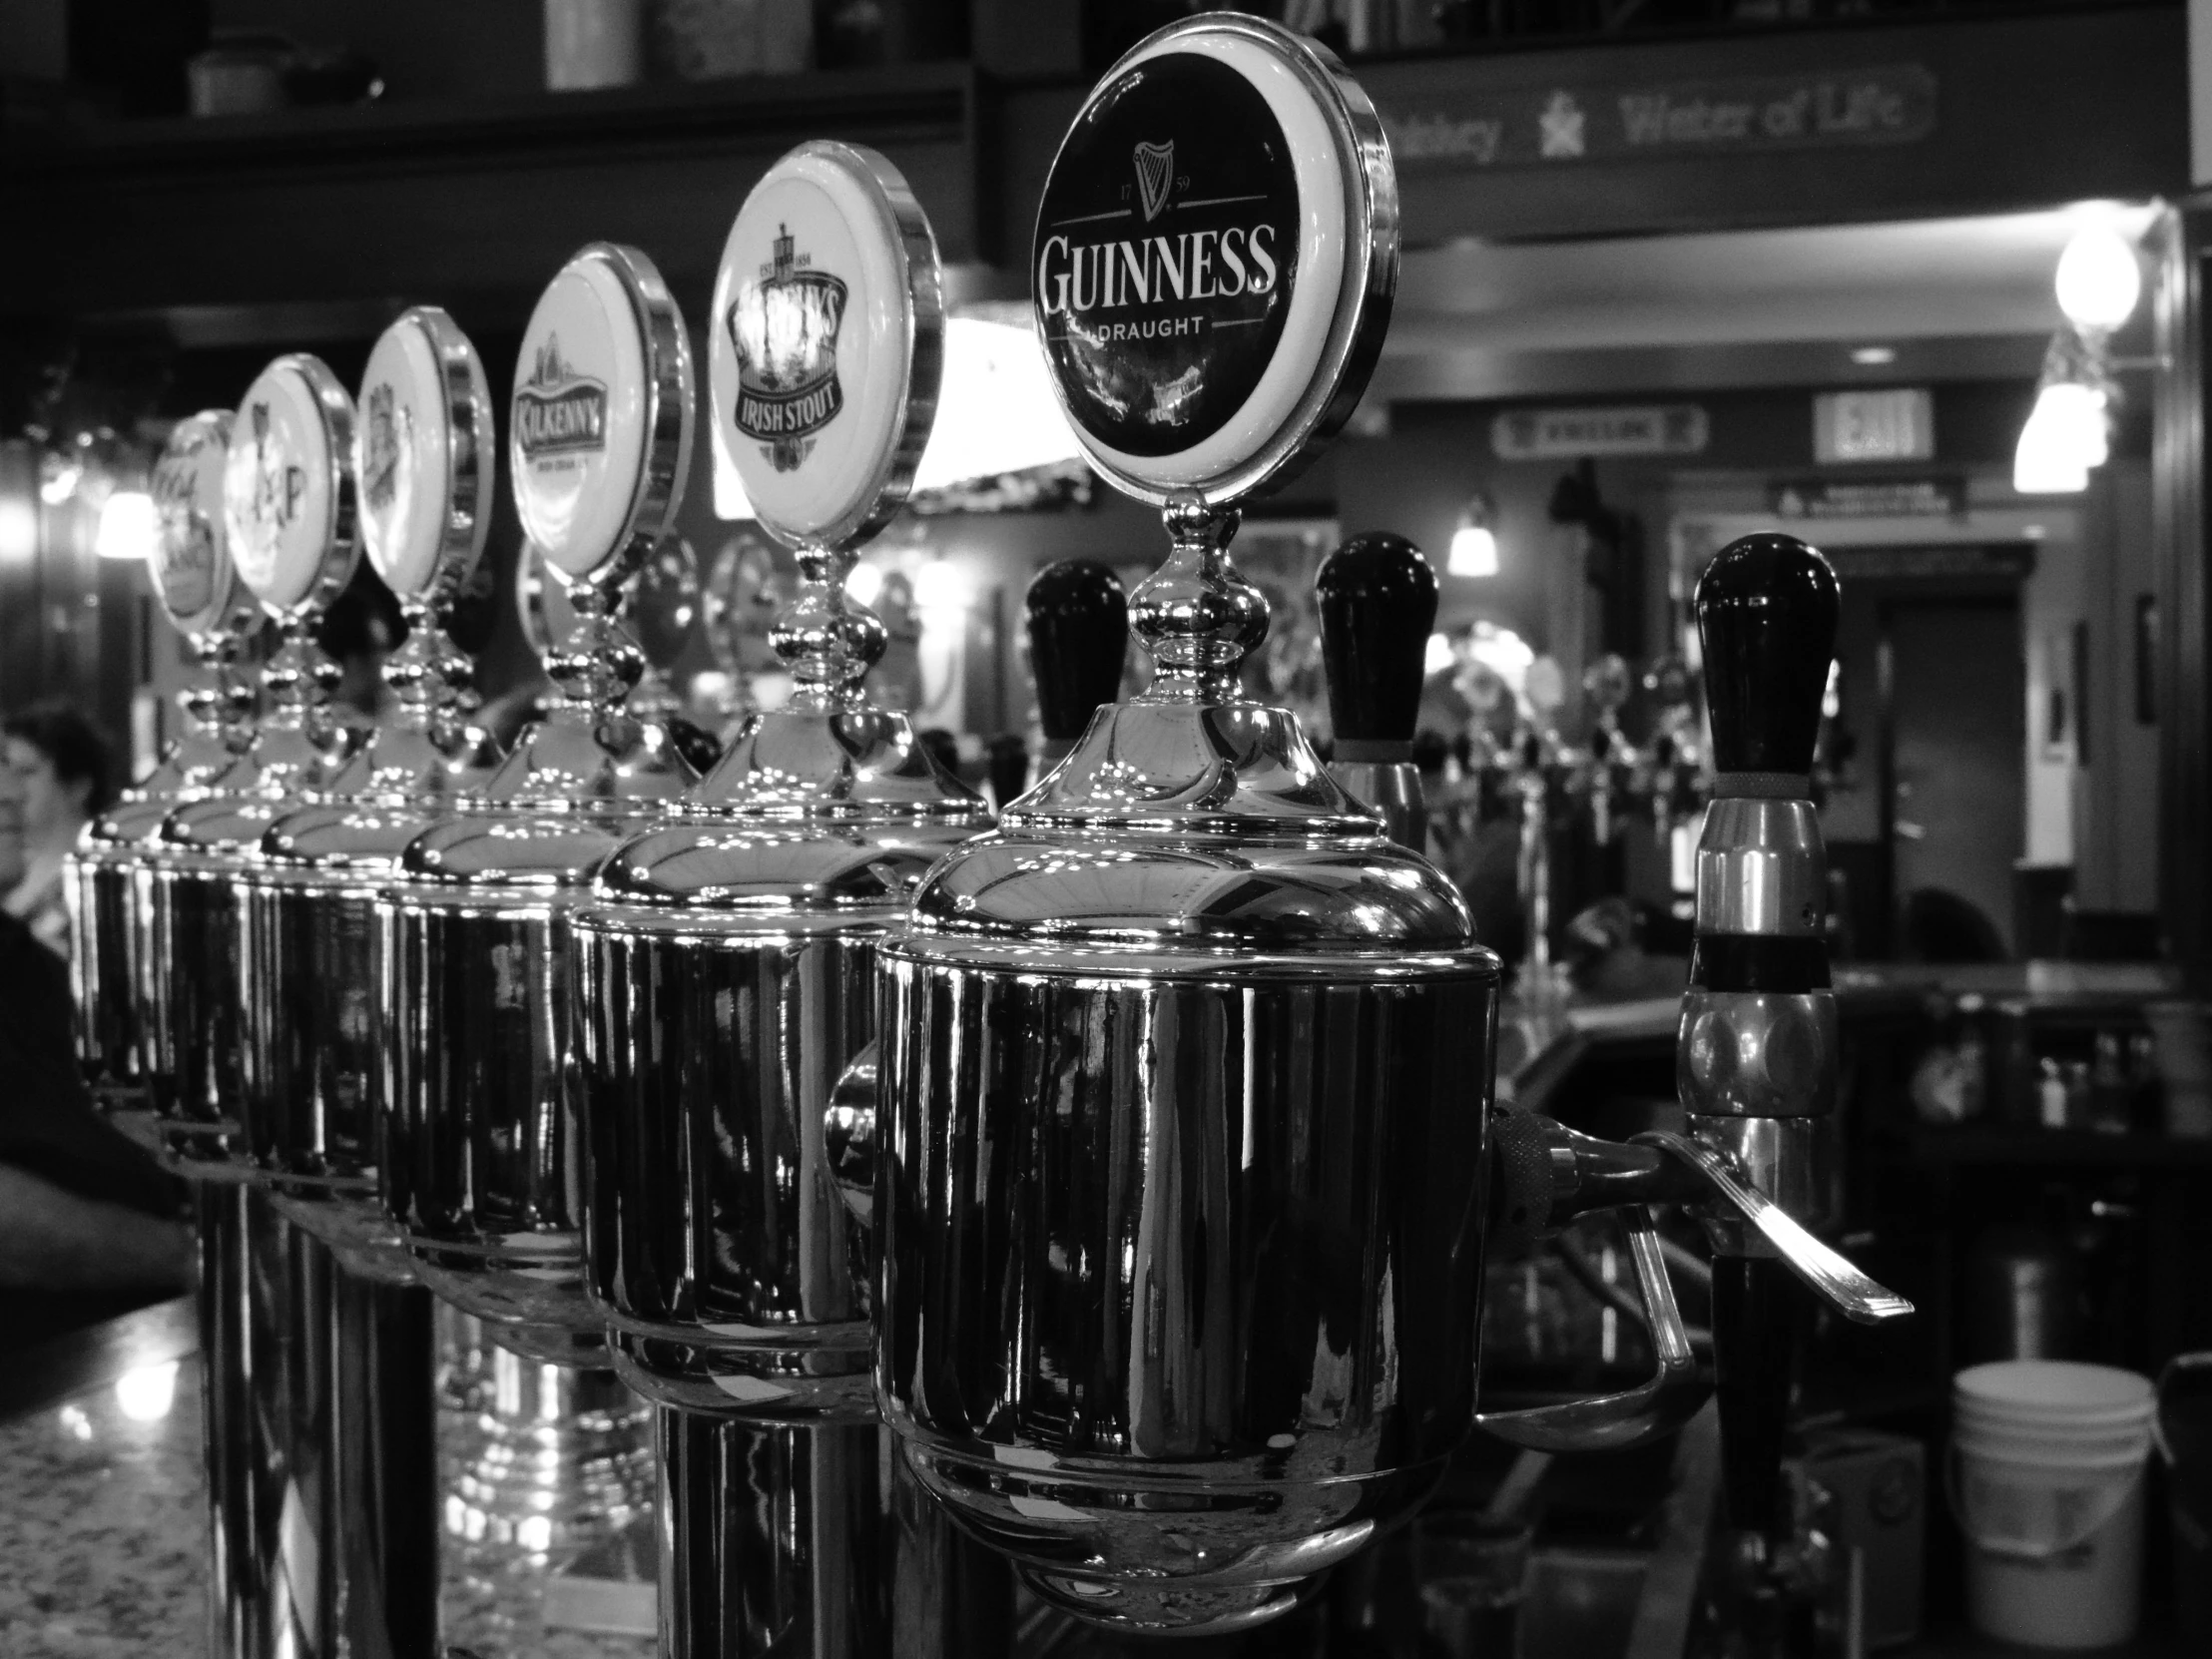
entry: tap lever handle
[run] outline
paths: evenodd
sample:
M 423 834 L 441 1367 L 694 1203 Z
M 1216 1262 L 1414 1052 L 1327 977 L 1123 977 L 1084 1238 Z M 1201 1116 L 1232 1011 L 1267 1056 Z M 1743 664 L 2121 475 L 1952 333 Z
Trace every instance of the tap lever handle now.
M 1129 636 L 1127 598 L 1119 578 L 1107 566 L 1092 560 L 1072 559 L 1049 565 L 1029 583 L 1025 609 L 1041 731 L 1048 743 L 1071 743 L 1082 736 L 1099 706 L 1117 702 Z
M 1840 584 L 1820 552 L 1788 534 L 1764 533 L 1739 538 L 1715 557 L 1698 582 L 1693 603 L 1701 638 L 1716 769 L 1723 774 L 1760 774 L 1803 779 L 1812 771 L 1822 706 L 1840 618 Z
M 1775 1249 L 1784 1265 L 1853 1323 L 1874 1326 L 1913 1314 L 1914 1304 L 1871 1279 L 1740 1176 L 1728 1157 L 1690 1138 L 1666 1131 L 1651 1131 L 1634 1137 L 1635 1142 L 1658 1149 L 1698 1174 L 1708 1189 L 1708 1201 L 1717 1199 L 1738 1211 Z
M 1409 744 L 1415 733 L 1425 668 L 1426 643 L 1435 618 L 1438 592 L 1435 574 L 1417 546 L 1402 536 L 1380 532 L 1353 537 L 1324 560 L 1315 586 L 1333 730 L 1339 744 Z

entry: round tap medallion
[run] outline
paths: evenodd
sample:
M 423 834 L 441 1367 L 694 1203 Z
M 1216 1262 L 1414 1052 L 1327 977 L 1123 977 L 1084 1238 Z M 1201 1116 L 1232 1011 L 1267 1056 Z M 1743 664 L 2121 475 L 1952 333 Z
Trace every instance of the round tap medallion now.
M 401 599 L 428 598 L 435 587 L 463 582 L 479 558 L 489 526 L 488 489 L 492 458 L 490 395 L 482 364 L 474 348 L 445 312 L 427 306 L 408 309 L 378 340 L 369 357 L 359 399 L 356 435 L 361 537 L 370 564 Z
M 224 510 L 224 486 L 232 418 L 231 411 L 211 409 L 178 422 L 154 467 L 151 484 L 160 529 L 148 567 L 150 580 L 166 615 L 182 634 L 193 637 L 219 629 L 243 635 L 261 622 L 260 604 L 239 580 L 231 559 Z
M 224 486 L 224 509 L 231 556 L 245 582 L 271 611 L 283 616 L 326 604 L 349 580 L 357 554 L 352 464 L 353 408 L 350 397 L 318 357 L 291 353 L 271 363 L 247 390 L 230 431 Z
M 1056 156 L 1041 203 L 1031 271 L 1036 320 L 1060 398 L 1090 458 L 1121 488 L 1156 503 L 1186 492 L 1226 501 L 1277 483 L 1348 415 L 1381 346 L 1396 265 L 1396 199 L 1387 146 L 1370 103 L 1333 60 L 1298 36 L 1256 19 L 1215 15 L 1168 27 L 1133 49 L 1092 93 Z
M 682 497 L 689 461 L 693 380 L 690 350 L 681 315 L 653 264 L 637 250 L 597 243 L 570 260 L 541 295 L 523 336 L 512 403 L 508 456 L 515 497 L 525 532 L 557 572 L 573 580 L 622 574 L 660 538 Z
M 776 163 L 745 200 L 727 240 L 715 290 L 709 364 L 718 465 L 735 466 L 760 521 L 784 541 L 849 545 L 880 529 L 904 498 L 933 418 L 941 366 L 942 322 L 937 252 L 926 221 L 898 172 L 874 152 L 830 141 L 805 144 Z

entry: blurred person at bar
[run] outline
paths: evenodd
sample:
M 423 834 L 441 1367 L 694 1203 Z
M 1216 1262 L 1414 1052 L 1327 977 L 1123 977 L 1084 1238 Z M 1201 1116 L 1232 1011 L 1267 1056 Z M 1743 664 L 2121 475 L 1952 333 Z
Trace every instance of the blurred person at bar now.
M 25 925 L 40 943 L 66 960 L 70 947 L 63 884 L 63 863 L 87 824 L 108 807 L 114 797 L 112 747 L 96 724 L 72 703 L 57 699 L 40 702 L 0 724 L 0 768 L 11 774 L 20 808 L 23 868 L 13 884 L 0 883 L 0 907 Z
M 71 997 L 65 964 L 11 908 L 0 905 L 0 1355 L 18 1351 L 51 1336 L 112 1317 L 189 1288 L 193 1245 L 180 1216 L 182 1191 L 148 1154 L 97 1114 L 77 1066 L 73 1045 Z M 30 862 L 27 806 L 43 812 L 15 759 L 17 723 L 7 722 L 8 764 L 0 764 L 0 894 L 21 891 Z

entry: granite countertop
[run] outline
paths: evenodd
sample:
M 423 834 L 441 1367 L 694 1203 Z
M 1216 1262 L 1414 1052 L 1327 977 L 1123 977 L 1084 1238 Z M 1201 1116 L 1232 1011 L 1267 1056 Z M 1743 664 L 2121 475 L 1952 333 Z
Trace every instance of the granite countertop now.
M 172 1659 L 209 1652 L 208 1529 L 203 1472 L 202 1382 L 192 1303 L 180 1299 L 74 1334 L 12 1359 L 0 1377 L 0 1654 L 9 1659 Z M 652 1638 L 543 1627 L 549 1571 L 505 1572 L 498 1579 L 526 1594 L 497 1589 L 450 1548 L 440 1598 L 449 1650 L 500 1659 L 525 1652 L 537 1659 L 651 1659 Z M 650 1514 L 637 1524 L 651 1536 Z
M 0 1423 L 0 1650 L 15 1659 L 145 1659 L 205 1651 L 208 1635 L 204 1582 L 207 1568 L 201 1460 L 200 1378 L 196 1359 L 158 1359 Z

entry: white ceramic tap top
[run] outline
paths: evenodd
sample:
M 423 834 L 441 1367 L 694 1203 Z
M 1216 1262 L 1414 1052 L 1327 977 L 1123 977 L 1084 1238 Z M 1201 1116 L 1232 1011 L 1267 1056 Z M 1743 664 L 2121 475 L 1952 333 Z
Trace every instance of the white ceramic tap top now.
M 666 530 L 682 497 L 689 465 L 693 379 L 690 349 L 680 313 L 652 262 L 634 249 L 595 243 L 566 264 L 543 292 L 524 332 L 512 398 L 508 452 L 514 494 L 524 530 L 552 568 L 573 582 L 624 573 Z
M 1216 13 L 1164 28 L 1129 53 L 1091 93 L 1055 158 L 1041 202 L 1032 259 L 1035 318 L 1059 397 L 1090 460 L 1121 489 L 1155 503 L 1194 494 L 1225 505 L 1281 481 L 1344 421 L 1371 371 L 1386 324 L 1396 266 L 1397 196 L 1386 142 L 1370 102 L 1333 59 L 1301 37 L 1256 19 Z
M 158 516 L 158 535 L 147 573 L 167 619 L 189 639 L 217 632 L 242 638 L 262 623 L 259 603 L 241 581 L 231 558 L 224 506 L 228 444 L 234 416 L 227 410 L 208 410 L 179 421 L 153 468 L 151 489 Z
M 490 392 L 482 363 L 473 345 L 442 309 L 420 305 L 405 312 L 379 337 L 367 361 L 357 405 L 356 452 L 361 540 L 370 564 L 401 600 L 422 599 L 464 582 L 480 558 L 488 528 L 494 457 Z
M 320 359 L 302 352 L 276 358 L 256 378 L 241 401 L 230 431 L 224 487 L 224 510 L 232 558 L 246 583 L 272 612 L 283 618 L 321 610 L 346 586 L 357 558 L 352 461 L 354 416 L 351 399 Z
M 935 240 L 902 177 L 879 154 L 853 146 L 822 141 L 800 147 L 779 160 L 747 197 L 727 238 L 715 288 L 708 358 L 717 466 L 734 467 L 762 524 L 785 542 L 851 546 L 881 526 L 904 498 L 933 419 L 942 359 L 941 289 Z

